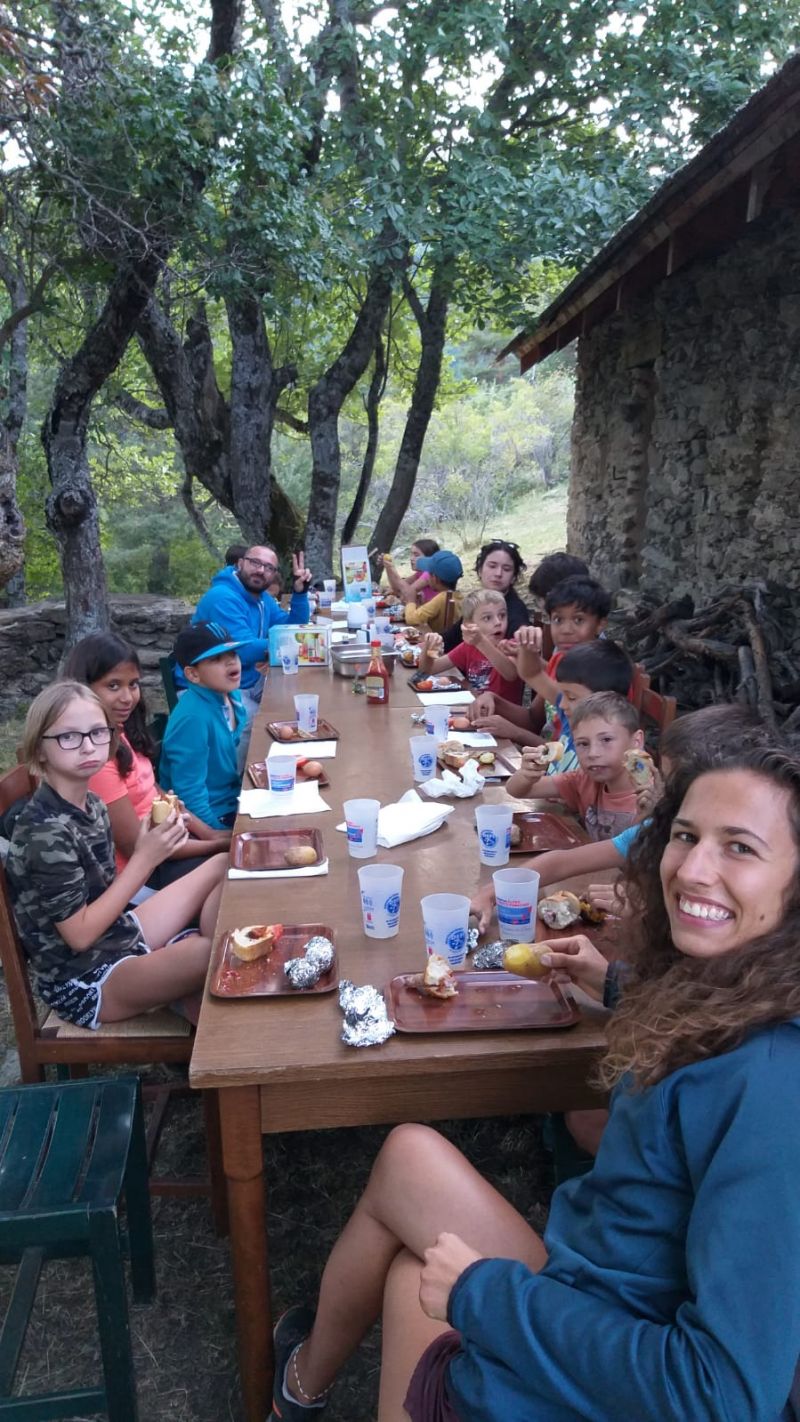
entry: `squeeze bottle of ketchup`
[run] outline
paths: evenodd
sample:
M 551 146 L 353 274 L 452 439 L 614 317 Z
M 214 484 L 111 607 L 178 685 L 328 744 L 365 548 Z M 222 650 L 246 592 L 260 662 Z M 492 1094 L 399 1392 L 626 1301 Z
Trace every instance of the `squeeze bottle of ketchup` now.
M 371 645 L 371 658 L 365 680 L 367 705 L 375 706 L 388 704 L 389 696 L 389 674 L 381 656 L 381 644 L 379 640 L 372 640 Z

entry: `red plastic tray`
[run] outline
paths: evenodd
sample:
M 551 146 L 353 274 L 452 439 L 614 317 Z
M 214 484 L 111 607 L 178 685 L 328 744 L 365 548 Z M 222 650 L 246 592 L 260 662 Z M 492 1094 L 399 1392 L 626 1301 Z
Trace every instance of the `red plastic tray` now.
M 216 947 L 210 990 L 212 995 L 227 998 L 245 998 L 261 996 L 310 996 L 330 992 L 336 987 L 338 980 L 337 954 L 330 968 L 312 988 L 294 989 L 284 974 L 284 965 L 290 958 L 302 956 L 305 945 L 312 936 L 325 936 L 335 945 L 334 932 L 329 926 L 318 924 L 287 924 L 270 955 L 248 963 L 236 957 L 232 948 L 232 932 L 224 932 Z
M 441 1033 L 533 1029 L 547 1030 L 573 1026 L 579 1019 L 578 1009 L 558 981 L 539 982 L 521 978 L 503 971 L 462 971 L 455 974 L 458 987 L 458 996 L 441 1000 L 424 996 L 408 984 L 414 975 L 402 974 L 392 979 L 386 991 L 387 1013 L 394 1021 L 398 1033 Z

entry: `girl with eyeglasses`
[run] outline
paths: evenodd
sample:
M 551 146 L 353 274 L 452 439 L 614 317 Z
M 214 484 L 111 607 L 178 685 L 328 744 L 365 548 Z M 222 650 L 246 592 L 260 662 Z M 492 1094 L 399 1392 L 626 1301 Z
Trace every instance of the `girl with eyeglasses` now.
M 161 825 L 151 826 L 149 817 L 142 822 L 132 853 L 119 874 L 115 874 L 114 847 L 107 807 L 87 787 L 113 751 L 116 733 L 100 700 L 89 688 L 75 681 L 59 681 L 39 694 L 27 712 L 22 756 L 39 785 L 16 818 L 6 868 L 17 924 L 42 999 L 64 1019 L 86 1028 L 126 1019 L 168 1003 L 196 1022 L 228 855 L 216 854 L 181 880 L 157 892 L 132 911 L 128 905 L 150 876 L 188 837 L 182 816 L 173 809 Z
M 531 619 L 529 611 L 516 591 L 514 585 L 526 567 L 517 544 L 501 539 L 493 539 L 482 546 L 476 559 L 475 570 L 484 589 L 502 592 L 506 602 L 507 616 L 507 637 L 512 638 L 520 626 L 529 624 Z M 447 654 L 462 642 L 461 621 L 444 633 L 444 653 Z

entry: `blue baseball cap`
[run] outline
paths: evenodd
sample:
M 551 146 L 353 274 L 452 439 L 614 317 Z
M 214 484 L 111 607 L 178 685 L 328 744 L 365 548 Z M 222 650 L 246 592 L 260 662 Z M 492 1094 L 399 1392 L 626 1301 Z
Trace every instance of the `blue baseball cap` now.
M 432 573 L 447 585 L 454 585 L 463 575 L 463 566 L 458 556 L 449 551 L 441 550 L 427 557 L 418 558 L 416 564 L 416 570 Z
M 176 662 L 182 668 L 229 651 L 234 651 L 244 645 L 243 641 L 231 640 L 226 629 L 219 624 L 212 622 L 201 622 L 187 626 L 179 633 L 174 644 L 173 654 Z

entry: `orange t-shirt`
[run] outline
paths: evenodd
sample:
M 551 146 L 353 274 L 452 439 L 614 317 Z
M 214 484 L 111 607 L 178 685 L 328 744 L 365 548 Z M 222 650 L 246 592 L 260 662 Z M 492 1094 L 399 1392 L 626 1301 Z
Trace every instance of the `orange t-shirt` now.
M 130 800 L 137 817 L 141 821 L 148 815 L 157 794 L 157 788 L 152 764 L 147 757 L 133 749 L 124 734 L 120 737 L 129 748 L 133 757 L 132 767 L 126 776 L 121 775 L 115 757 L 111 757 L 105 766 L 90 779 L 88 788 L 100 797 L 107 806 L 127 796 Z M 115 849 L 115 857 L 117 873 L 125 866 L 127 859 Z
M 637 803 L 635 790 L 610 793 L 604 785 L 598 783 L 585 771 L 579 769 L 547 776 L 548 790 L 554 790 L 561 801 L 580 817 L 592 841 L 609 840 L 636 821 Z

